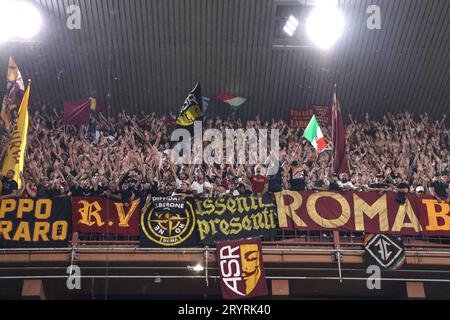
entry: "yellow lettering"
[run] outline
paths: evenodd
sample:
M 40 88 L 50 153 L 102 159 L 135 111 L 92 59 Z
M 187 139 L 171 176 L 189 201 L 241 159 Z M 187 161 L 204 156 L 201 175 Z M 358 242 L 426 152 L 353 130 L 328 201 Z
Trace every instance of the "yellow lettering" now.
M 11 232 L 12 226 L 12 222 L 10 221 L 0 221 L 0 233 L 1 237 L 5 240 L 9 240 L 11 239 L 9 233 Z
M 24 239 L 25 241 L 29 241 L 31 240 L 29 226 L 28 222 L 22 221 L 21 221 L 18 226 L 13 238 L 14 241 L 19 241 L 20 239 Z
M 50 228 L 50 224 L 47 222 L 35 222 L 33 236 L 33 241 L 35 242 L 39 241 L 39 237 L 43 238 L 42 239 L 42 241 L 47 241 L 49 240 L 47 234 L 48 233 Z
M 230 227 L 234 228 L 230 231 L 230 233 L 231 235 L 238 234 L 242 231 L 242 226 L 239 220 L 239 218 L 235 217 L 230 220 Z
M 65 240 L 67 237 L 68 225 L 67 221 L 56 221 L 53 223 L 52 234 L 52 239 L 55 240 Z
M 246 216 L 242 218 L 242 228 L 247 231 L 253 230 L 252 229 L 252 223 L 248 216 Z
M 417 232 L 423 231 L 422 230 L 422 228 L 416 216 L 408 199 L 407 199 L 405 204 L 400 206 L 396 215 L 395 221 L 392 230 L 398 232 L 402 230 L 400 229 L 407 228 L 412 228 Z M 405 218 L 407 215 L 410 221 L 411 222 L 405 223 Z
M 52 200 L 48 199 L 40 199 L 36 201 L 35 216 L 37 219 L 41 219 L 44 220 L 50 218 L 51 214 L 52 202 Z M 44 207 L 45 211 L 42 212 L 42 207 Z
M 102 219 L 100 213 L 102 209 L 100 205 L 97 201 L 91 203 L 88 201 L 84 200 L 80 200 L 78 203 L 82 205 L 83 207 L 78 210 L 80 214 L 81 217 L 78 222 L 80 224 L 84 224 L 88 226 L 92 226 L 96 224 L 98 226 L 102 227 L 105 223 Z M 120 218 L 120 213 L 119 216 Z
M 0 201 L 0 219 L 3 219 L 7 213 L 11 212 L 15 210 L 17 205 L 17 201 L 14 199 L 4 199 Z
M 203 213 L 210 214 L 213 212 L 215 207 L 214 208 L 213 201 L 210 199 L 206 199 L 208 200 L 204 200 L 203 203 L 204 209 L 206 209 L 206 211 L 203 211 Z
M 140 201 L 141 200 L 137 199 L 133 201 L 132 200 L 129 210 L 125 213 L 124 207 L 124 203 L 114 203 L 116 207 L 118 215 L 119 221 L 119 227 L 129 227 L 128 221 L 129 223 L 129 221 Z
M 350 217 L 350 207 L 347 201 L 341 194 L 329 192 L 318 192 L 310 195 L 307 201 L 307 209 L 310 216 L 313 221 L 320 226 L 327 228 L 335 228 L 340 227 L 346 224 Z M 326 219 L 320 216 L 316 209 L 316 203 L 321 197 L 326 197 L 331 198 L 339 202 L 341 209 L 341 213 L 339 217 L 334 219 Z
M 204 240 L 210 231 L 210 229 L 209 225 L 207 221 L 198 219 L 197 221 L 198 231 L 199 229 L 200 240 Z
M 387 203 L 386 194 L 379 198 L 376 202 L 371 205 L 369 205 L 355 193 L 354 196 L 354 204 L 355 226 L 355 231 L 364 231 L 364 213 L 370 219 L 374 219 L 379 214 L 379 225 L 380 231 L 388 231 L 389 227 L 388 218 Z
M 233 214 L 235 213 L 236 209 L 236 201 L 232 198 L 228 198 L 227 201 L 226 205 L 229 211 Z
M 226 220 L 222 220 L 219 225 L 220 226 L 220 230 L 224 235 L 228 235 L 229 233 L 229 226 Z
M 301 227 L 305 227 L 307 226 L 295 212 L 297 210 L 301 207 L 302 202 L 302 198 L 301 194 L 295 191 L 287 190 L 283 190 L 282 192 L 278 192 L 274 193 L 278 210 L 278 220 L 280 228 L 288 228 L 287 216 L 291 218 L 296 226 Z M 291 197 L 294 201 L 290 204 L 285 206 L 284 195 Z
M 225 212 L 225 211 L 227 208 L 228 207 L 224 204 L 225 198 L 220 198 L 215 201 L 215 214 L 220 215 Z
M 422 203 L 426 205 L 427 211 L 428 221 L 428 225 L 426 226 L 426 230 L 434 231 L 439 230 L 450 230 L 450 216 L 448 215 L 450 211 L 450 205 L 445 202 L 438 202 L 437 200 L 429 199 L 422 199 Z M 443 223 L 439 225 L 439 218 Z M 436 212 L 437 206 L 441 209 Z
M 248 198 L 246 197 L 237 197 L 236 200 L 238 207 L 238 211 L 239 213 L 243 213 L 244 211 L 248 212 L 250 209 L 250 207 L 247 202 Z
M 19 201 L 19 205 L 17 211 L 17 218 L 21 219 L 22 217 L 23 219 L 23 213 L 26 212 L 31 212 L 33 209 L 34 201 L 31 199 L 20 199 Z

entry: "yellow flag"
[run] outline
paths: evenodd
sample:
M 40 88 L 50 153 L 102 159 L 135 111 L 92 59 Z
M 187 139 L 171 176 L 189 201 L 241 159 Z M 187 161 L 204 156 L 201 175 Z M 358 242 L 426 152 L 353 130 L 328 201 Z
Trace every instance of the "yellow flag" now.
M 96 110 L 97 102 L 95 98 L 89 97 L 90 103 L 90 108 L 93 112 L 94 111 Z
M 5 176 L 9 170 L 14 170 L 14 179 L 18 184 L 19 190 L 21 187 L 21 181 L 19 177 L 21 171 L 23 171 L 28 129 L 28 105 L 30 90 L 30 85 L 28 85 L 20 106 L 17 121 L 14 126 L 7 149 L 5 158 L 2 167 L 2 175 Z

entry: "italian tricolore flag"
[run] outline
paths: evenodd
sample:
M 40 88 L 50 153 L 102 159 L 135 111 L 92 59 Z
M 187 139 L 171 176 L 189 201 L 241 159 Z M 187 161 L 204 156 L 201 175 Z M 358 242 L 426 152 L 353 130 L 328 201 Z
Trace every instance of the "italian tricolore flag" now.
M 224 102 L 228 104 L 234 108 L 235 109 L 236 109 L 246 102 L 246 98 L 241 97 L 223 93 L 215 97 L 215 98 Z
M 304 138 L 308 140 L 319 153 L 328 146 L 327 145 L 327 144 L 316 118 L 314 114 L 303 134 Z

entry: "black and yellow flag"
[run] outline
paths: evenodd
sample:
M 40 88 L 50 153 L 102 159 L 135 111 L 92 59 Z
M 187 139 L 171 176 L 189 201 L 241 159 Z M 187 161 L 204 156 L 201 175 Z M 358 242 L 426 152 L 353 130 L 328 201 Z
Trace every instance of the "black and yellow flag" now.
M 199 120 L 203 120 L 204 116 L 205 116 L 207 107 L 203 97 L 202 97 L 200 85 L 201 84 L 197 83 L 194 89 L 190 92 L 183 105 L 178 116 L 177 121 L 178 126 L 184 127 L 193 126 L 194 122 Z
M 28 129 L 28 105 L 30 90 L 30 83 L 27 88 L 21 103 L 17 120 L 14 125 L 13 131 L 8 144 L 4 161 L 2 167 L 2 175 L 5 176 L 9 170 L 13 170 L 15 174 L 14 179 L 18 184 L 19 190 L 21 187 L 21 181 L 19 177 L 21 171 L 23 171 Z

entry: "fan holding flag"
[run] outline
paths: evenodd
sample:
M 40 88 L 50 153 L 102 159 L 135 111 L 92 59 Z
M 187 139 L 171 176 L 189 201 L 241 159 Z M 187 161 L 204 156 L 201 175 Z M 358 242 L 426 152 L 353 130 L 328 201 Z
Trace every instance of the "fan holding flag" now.
M 314 114 L 304 132 L 303 137 L 311 143 L 318 153 L 320 153 L 325 149 L 327 148 L 327 143 L 323 135 L 322 131 L 316 118 Z

